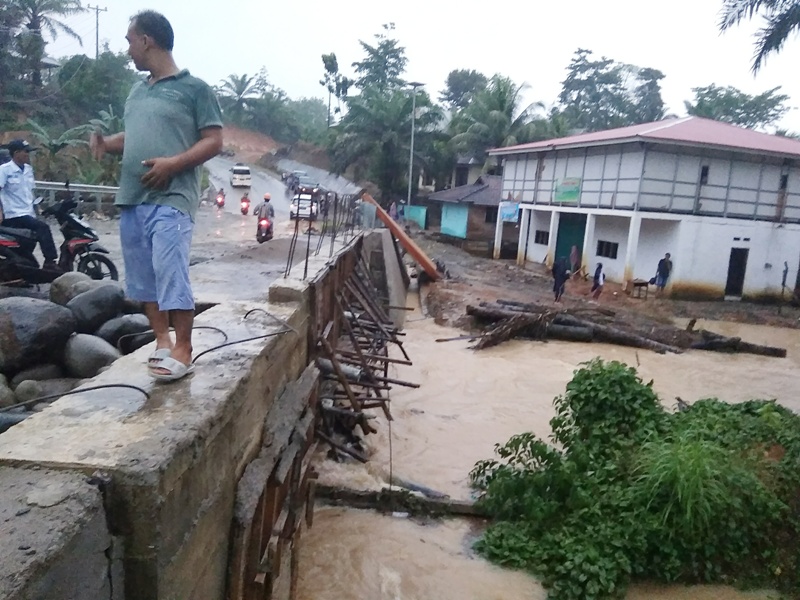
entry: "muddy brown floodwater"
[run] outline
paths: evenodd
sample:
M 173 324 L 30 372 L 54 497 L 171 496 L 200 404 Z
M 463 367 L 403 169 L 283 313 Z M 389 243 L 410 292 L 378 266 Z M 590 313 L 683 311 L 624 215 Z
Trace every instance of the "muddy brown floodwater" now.
M 787 359 L 693 351 L 678 355 L 659 355 L 652 352 L 607 345 L 514 340 L 480 352 L 469 351 L 467 341 L 437 343 L 434 339 L 454 337 L 464 332 L 435 325 L 431 319 L 420 319 L 418 310 L 410 314 L 403 343 L 415 365 L 397 368 L 390 375 L 422 384 L 419 389 L 395 388 L 392 392 L 391 459 L 394 474 L 460 498 L 469 498 L 468 472 L 478 460 L 492 456 L 494 444 L 505 442 L 511 435 L 529 430 L 547 438 L 553 398 L 562 392 L 578 365 L 597 356 L 637 366 L 644 381 L 654 380 L 654 388 L 666 406 L 673 406 L 677 396 L 688 402 L 709 397 L 735 402 L 756 398 L 774 398 L 795 411 L 800 411 L 800 401 L 795 392 L 800 384 L 800 331 L 720 322 L 700 322 L 697 326 L 754 342 L 787 347 Z M 424 525 L 410 520 L 350 509 L 318 507 L 313 527 L 305 534 L 301 552 L 299 600 L 327 600 L 357 598 L 381 600 L 544 599 L 547 594 L 532 576 L 493 566 L 470 550 L 481 530 L 468 521 L 455 519 Z M 381 488 L 389 468 L 389 425 L 381 416 L 376 422 L 379 433 L 368 438 L 372 458 L 368 465 L 335 463 L 317 457 L 321 483 L 361 489 Z M 747 593 L 720 586 L 638 586 L 631 588 L 628 599 L 686 600 L 730 600 L 771 597 L 769 593 Z

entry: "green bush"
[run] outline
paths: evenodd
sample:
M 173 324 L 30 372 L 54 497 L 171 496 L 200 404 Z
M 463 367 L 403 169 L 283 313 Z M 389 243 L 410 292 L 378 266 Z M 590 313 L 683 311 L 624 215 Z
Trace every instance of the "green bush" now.
M 527 570 L 539 577 L 553 600 L 621 598 L 632 579 L 652 579 L 665 582 L 720 582 L 772 586 L 786 591 L 800 589 L 798 545 L 800 524 L 800 417 L 770 401 L 755 401 L 734 405 L 705 399 L 674 415 L 663 409 L 650 383 L 644 384 L 633 369 L 621 363 L 595 359 L 576 371 L 564 394 L 554 400 L 556 415 L 551 421 L 553 447 L 530 433 L 516 434 L 505 444 L 494 447 L 498 459 L 480 461 L 470 474 L 473 485 L 481 492 L 480 502 L 495 519 L 475 548 L 490 560 L 509 567 Z

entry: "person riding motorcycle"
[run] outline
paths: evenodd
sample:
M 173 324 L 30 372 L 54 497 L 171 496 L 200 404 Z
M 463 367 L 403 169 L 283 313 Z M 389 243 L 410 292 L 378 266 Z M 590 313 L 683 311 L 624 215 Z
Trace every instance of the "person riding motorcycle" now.
M 268 193 L 264 193 L 264 201 L 255 209 L 253 214 L 259 219 L 266 218 L 272 223 L 274 223 L 275 212 L 273 207 L 270 202 L 272 196 Z

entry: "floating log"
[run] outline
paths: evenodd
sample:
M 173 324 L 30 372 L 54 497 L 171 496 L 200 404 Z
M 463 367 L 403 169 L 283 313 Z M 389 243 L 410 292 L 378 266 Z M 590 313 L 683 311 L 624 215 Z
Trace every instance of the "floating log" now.
M 559 322 L 577 327 L 586 327 L 591 329 L 594 340 L 609 343 L 626 346 L 649 349 L 661 354 L 668 353 L 683 353 L 680 348 L 661 343 L 642 336 L 609 326 L 597 324 L 592 322 L 583 320 L 573 316 L 572 315 L 559 315 Z
M 692 344 L 691 348 L 720 352 L 734 352 L 775 357 L 785 358 L 787 354 L 787 350 L 782 348 L 755 344 L 743 341 L 738 337 L 728 337 L 702 329 L 698 331 L 703 339 Z
M 602 325 L 561 312 L 553 317 L 553 323 L 569 327 L 590 329 L 593 341 L 603 342 L 626 346 L 649 349 L 661 353 L 681 353 L 681 349 L 676 347 L 661 343 L 636 334 L 606 325 Z M 517 316 L 527 314 L 498 308 L 468 305 L 466 310 L 469 315 L 484 319 L 493 321 L 510 319 Z M 531 317 L 540 318 L 541 314 L 537 315 L 530 313 Z
M 485 333 L 471 349 L 478 350 L 494 346 L 499 344 L 515 336 L 524 330 L 528 330 L 542 324 L 546 315 L 531 315 L 520 313 L 509 318 L 499 322 L 497 325 Z M 546 324 L 541 330 L 546 330 Z
M 416 515 L 439 516 L 459 516 L 484 517 L 489 515 L 473 503 L 468 501 L 445 498 L 432 498 L 422 497 L 403 489 L 385 489 L 378 491 L 365 491 L 353 490 L 339 487 L 323 486 L 318 483 L 316 487 L 316 498 L 322 500 L 327 504 L 364 509 L 374 509 L 386 512 L 405 512 Z
M 593 341 L 593 333 L 590 327 L 569 326 L 552 323 L 547 327 L 546 338 L 564 341 L 580 342 L 584 342 L 588 343 Z

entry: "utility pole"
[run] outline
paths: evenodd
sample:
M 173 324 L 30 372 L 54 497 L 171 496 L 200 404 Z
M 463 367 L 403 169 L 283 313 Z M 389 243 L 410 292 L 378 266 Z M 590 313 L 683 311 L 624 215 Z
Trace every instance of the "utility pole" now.
M 107 8 L 100 8 L 99 6 L 95 6 L 87 5 L 87 9 L 96 11 L 96 60 L 99 56 L 99 12 L 107 12 Z
M 413 174 L 414 143 L 416 103 L 417 88 L 422 86 L 425 84 L 418 82 L 410 82 L 406 84 L 411 87 L 412 95 L 412 105 L 410 147 L 409 170 L 408 182 L 407 205 L 411 207 L 412 180 Z

